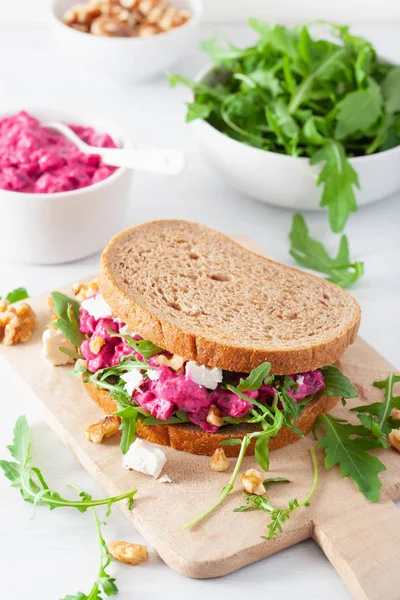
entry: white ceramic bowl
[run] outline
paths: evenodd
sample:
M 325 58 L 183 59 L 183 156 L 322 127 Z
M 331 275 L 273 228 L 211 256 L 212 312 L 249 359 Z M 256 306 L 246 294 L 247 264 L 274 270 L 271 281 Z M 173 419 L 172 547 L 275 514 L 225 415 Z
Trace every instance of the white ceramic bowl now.
M 220 132 L 204 120 L 195 120 L 192 125 L 200 147 L 207 161 L 226 181 L 230 185 L 244 194 L 264 202 L 278 206 L 299 210 L 318 209 L 322 192 L 322 186 L 317 187 L 316 182 L 321 167 L 309 165 L 308 158 L 297 158 L 255 148 L 239 142 Z M 361 189 L 356 191 L 356 199 L 359 206 L 368 204 L 387 197 L 400 189 L 400 146 L 386 151 L 366 156 L 351 158 L 350 162 L 358 175 Z M 208 67 L 197 76 L 197 81 L 209 81 L 212 68 Z
M 147 37 L 140 37 L 125 38 L 97 36 L 77 31 L 63 23 L 63 16 L 66 10 L 76 3 L 76 0 L 52 0 L 52 5 L 49 17 L 49 24 L 52 36 L 60 49 L 66 53 L 77 68 L 85 67 L 94 73 L 109 77 L 122 82 L 136 82 L 145 80 L 163 72 L 186 53 L 189 46 L 196 43 L 197 39 L 196 34 L 202 10 L 201 0 L 172 0 L 177 7 L 190 10 L 192 17 L 183 25 L 167 32 Z
M 116 233 L 127 226 L 126 214 L 130 197 L 130 185 L 133 171 L 121 168 L 105 179 L 88 187 L 60 193 L 37 194 L 0 190 L 0 256 L 6 259 L 39 264 L 53 264 L 76 260 L 92 254 L 102 249 L 109 239 Z M 60 120 L 75 124 L 92 125 L 97 131 L 109 133 L 117 145 L 128 148 L 133 148 L 133 141 L 115 124 L 92 119 L 85 119 L 61 110 L 42 109 L 44 110 L 27 109 L 28 112 L 42 121 Z M 9 111 L 0 115 L 0 118 L 13 114 L 18 111 Z

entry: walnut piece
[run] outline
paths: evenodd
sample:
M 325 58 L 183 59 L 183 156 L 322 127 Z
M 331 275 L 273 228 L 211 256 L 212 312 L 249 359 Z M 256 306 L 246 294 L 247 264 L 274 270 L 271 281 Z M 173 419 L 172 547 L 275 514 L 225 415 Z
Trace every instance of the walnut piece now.
M 90 441 L 94 443 L 101 443 L 104 438 L 110 438 L 118 432 L 121 420 L 120 421 L 120 417 L 113 415 L 109 415 L 88 426 L 86 433 L 86 438 Z
M 6 345 L 11 345 L 29 340 L 33 332 L 36 321 L 36 316 L 30 305 L 24 302 L 14 305 L 9 304 L 6 300 L 0 300 L 0 342 Z
M 241 477 L 241 482 L 244 489 L 247 493 L 259 495 L 260 496 L 265 495 L 266 491 L 263 482 L 261 474 L 258 470 L 254 469 L 248 469 Z
M 99 290 L 98 281 L 99 280 L 95 279 L 90 282 L 85 284 L 86 283 L 76 283 L 72 286 L 75 297 L 78 302 L 81 302 L 86 299 L 95 295 Z
M 132 33 L 132 29 L 128 24 L 121 21 L 117 17 L 112 18 L 108 16 L 102 15 L 93 20 L 90 29 L 90 33 L 94 35 L 100 36 L 117 37 L 130 37 Z
M 177 372 L 183 373 L 183 369 L 186 359 L 178 355 L 174 354 L 170 357 L 162 354 L 157 357 L 157 361 L 159 365 L 166 366 Z
M 226 471 L 230 467 L 230 463 L 222 447 L 218 447 L 211 458 L 210 462 L 210 466 L 213 471 L 220 472 Z
M 221 413 L 219 409 L 215 406 L 210 406 L 206 418 L 207 423 L 219 427 L 225 424 L 225 422 L 221 417 Z
M 98 355 L 101 349 L 105 344 L 105 341 L 101 336 L 97 336 L 90 340 L 89 344 L 89 348 L 90 350 L 93 354 Z
M 129 564 L 136 565 L 148 560 L 148 554 L 147 547 L 143 545 L 134 544 L 120 540 L 112 542 L 108 545 L 108 550 L 112 557 L 121 562 Z
M 400 410 L 396 408 L 393 408 L 391 412 L 391 417 L 395 420 L 400 420 Z
M 81 3 L 75 5 L 71 7 L 65 12 L 64 17 L 64 21 L 67 25 L 71 25 L 75 24 L 84 25 L 88 26 L 92 22 L 94 18 L 98 17 L 101 13 L 100 9 L 96 6 L 90 3 Z
M 391 446 L 400 452 L 400 430 L 398 429 L 393 429 L 389 434 L 388 436 L 388 440 Z

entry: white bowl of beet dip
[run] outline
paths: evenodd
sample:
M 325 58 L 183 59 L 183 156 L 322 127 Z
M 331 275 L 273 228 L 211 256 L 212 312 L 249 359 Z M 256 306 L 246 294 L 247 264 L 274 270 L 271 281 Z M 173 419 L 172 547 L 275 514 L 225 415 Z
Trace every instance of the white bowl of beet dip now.
M 91 118 L 87 120 L 61 110 L 36 109 L 16 111 L 0 114 L 0 233 L 0 257 L 35 264 L 52 264 L 72 261 L 91 255 L 102 249 L 107 241 L 117 232 L 127 226 L 126 214 L 130 197 L 131 171 L 102 164 L 94 151 L 92 155 L 84 155 L 70 142 L 59 134 L 43 127 L 42 122 L 61 121 L 71 126 L 84 141 L 93 146 L 133 148 L 133 143 L 130 137 L 116 124 Z

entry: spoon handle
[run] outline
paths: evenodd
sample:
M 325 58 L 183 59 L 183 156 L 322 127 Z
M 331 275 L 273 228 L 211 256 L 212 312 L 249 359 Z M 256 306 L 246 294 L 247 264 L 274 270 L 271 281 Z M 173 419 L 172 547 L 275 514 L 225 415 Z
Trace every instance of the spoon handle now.
M 175 150 L 137 149 L 132 150 L 96 148 L 96 153 L 99 154 L 103 162 L 111 166 L 124 167 L 145 171 L 169 175 L 174 175 L 179 173 L 183 170 L 185 163 L 185 159 L 183 153 Z

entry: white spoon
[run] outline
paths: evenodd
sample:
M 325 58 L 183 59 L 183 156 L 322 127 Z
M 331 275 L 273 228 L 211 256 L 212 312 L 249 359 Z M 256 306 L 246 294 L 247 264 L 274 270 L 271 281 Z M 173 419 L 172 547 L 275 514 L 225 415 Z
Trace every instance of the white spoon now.
M 117 148 L 101 148 L 88 145 L 83 141 L 66 125 L 60 122 L 44 122 L 44 127 L 58 131 L 78 147 L 80 151 L 86 154 L 95 154 L 99 155 L 103 163 L 111 166 L 128 168 L 169 175 L 174 175 L 179 173 L 183 170 L 185 163 L 184 155 L 180 151 L 172 150 L 136 149 L 129 150 Z

